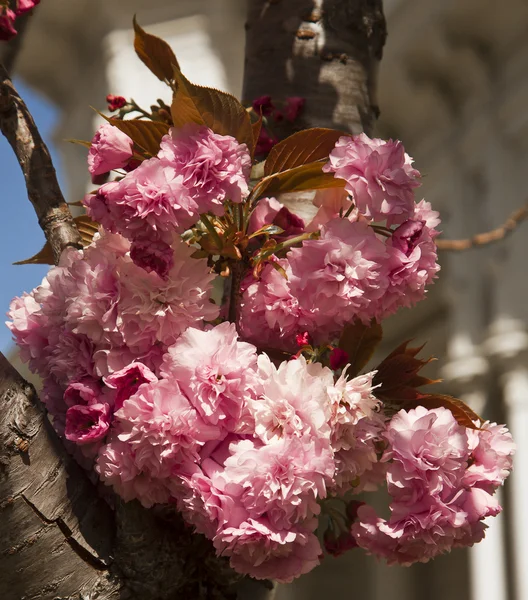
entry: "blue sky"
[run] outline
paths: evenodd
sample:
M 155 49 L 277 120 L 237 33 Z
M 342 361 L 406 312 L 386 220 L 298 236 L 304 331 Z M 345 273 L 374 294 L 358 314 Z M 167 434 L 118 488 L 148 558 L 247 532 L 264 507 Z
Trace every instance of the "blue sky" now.
M 32 206 L 27 197 L 24 179 L 20 168 L 12 150 L 5 138 L 0 135 L 0 206 L 2 222 L 0 237 L 0 312 L 2 317 L 0 321 L 0 351 L 5 352 L 12 346 L 11 335 L 4 323 L 4 316 L 8 309 L 11 299 L 25 291 L 29 291 L 39 284 L 49 268 L 44 265 L 32 265 L 12 266 L 13 262 L 30 257 L 40 250 L 45 241 Z M 60 180 L 61 174 L 59 159 L 51 141 L 53 131 L 59 117 L 58 110 L 46 100 L 19 81 L 15 81 L 18 90 L 27 104 L 44 139 L 50 148 Z

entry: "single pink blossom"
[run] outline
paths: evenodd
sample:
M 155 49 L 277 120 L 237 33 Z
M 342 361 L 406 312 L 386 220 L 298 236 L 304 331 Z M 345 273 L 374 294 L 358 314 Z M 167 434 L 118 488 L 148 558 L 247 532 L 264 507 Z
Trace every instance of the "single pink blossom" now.
M 92 140 L 88 156 L 88 165 L 89 171 L 92 176 L 97 176 L 115 169 L 123 168 L 133 155 L 133 142 L 131 138 L 123 132 L 109 123 L 105 123 L 100 126 Z
M 418 180 L 420 173 L 412 167 L 412 160 L 405 152 L 401 142 L 389 140 L 370 139 L 366 134 L 362 133 L 356 137 L 344 136 L 339 139 L 329 157 L 329 161 L 322 170 L 326 172 L 333 172 L 335 176 L 346 181 L 345 190 L 349 192 L 360 212 L 376 221 L 382 221 L 389 218 L 392 224 L 401 223 L 412 216 L 414 205 L 414 188 L 420 185 Z
M 289 209 L 283 205 L 274 198 L 261 198 L 251 215 L 248 226 L 248 234 L 252 234 L 267 225 L 275 225 L 283 230 L 283 233 L 275 237 L 280 237 L 285 238 L 301 234 L 304 230 L 304 222 L 301 218 L 289 211 Z
M 104 483 L 112 487 L 126 502 L 136 499 L 146 508 L 150 508 L 155 504 L 162 504 L 170 502 L 180 494 L 180 484 L 177 478 L 173 477 L 160 478 L 151 476 L 136 465 L 134 449 L 130 445 L 117 439 L 113 439 L 99 449 L 95 469 Z
M 158 155 L 163 165 L 174 170 L 185 189 L 196 204 L 200 213 L 212 212 L 221 216 L 225 210 L 223 205 L 226 200 L 239 204 L 249 193 L 248 182 L 251 165 L 251 159 L 246 145 L 238 143 L 236 139 L 230 136 L 217 134 L 207 127 L 198 127 L 192 123 L 178 130 L 174 128 L 162 139 L 160 151 Z
M 215 537 L 214 543 L 218 553 L 229 556 L 231 565 L 238 573 L 247 574 L 256 579 L 272 579 L 282 583 L 288 583 L 297 577 L 310 571 L 319 564 L 322 551 L 317 538 L 311 531 L 300 528 L 293 528 L 286 530 L 277 530 L 270 525 L 266 518 L 260 519 L 249 519 L 237 528 L 226 528 Z
M 99 400 L 101 396 L 101 386 L 98 381 L 91 379 L 85 379 L 83 380 L 71 382 L 66 389 L 64 393 L 64 401 L 67 406 L 70 407 L 77 405 L 86 405 L 100 404 Z
M 167 279 L 169 272 L 173 265 L 173 251 L 170 245 L 161 240 L 144 240 L 138 239 L 131 244 L 130 256 L 133 262 L 148 272 L 155 272 L 163 279 Z
M 315 437 L 285 437 L 266 445 L 249 440 L 241 440 L 231 446 L 232 455 L 225 460 L 225 470 L 213 480 L 218 488 L 233 497 L 238 498 L 240 503 L 254 519 L 266 516 L 274 527 L 288 530 L 309 520 L 320 513 L 319 500 L 327 496 L 327 487 L 331 484 L 335 468 L 332 452 L 328 443 Z M 220 478 L 224 483 L 219 485 Z
M 162 375 L 176 381 L 205 421 L 231 431 L 245 431 L 252 432 L 254 427 L 248 407 L 248 400 L 256 398 L 259 386 L 257 375 L 257 359 L 256 348 L 249 343 L 240 341 L 234 324 L 226 322 L 204 332 L 190 326 L 168 350 L 161 368 Z
M 104 438 L 110 426 L 110 408 L 108 404 L 103 404 L 98 403 L 89 405 L 77 405 L 69 407 L 66 413 L 66 417 L 65 438 L 78 444 L 86 444 L 95 442 Z
M 9 41 L 18 34 L 14 26 L 15 20 L 17 15 L 10 9 L 6 7 L 0 7 L 0 40 L 5 41 Z
M 116 411 L 120 409 L 125 401 L 137 392 L 139 388 L 142 384 L 156 382 L 158 379 L 152 371 L 141 362 L 133 362 L 124 368 L 111 374 L 103 380 L 108 387 L 116 390 L 115 403 L 114 407 Z

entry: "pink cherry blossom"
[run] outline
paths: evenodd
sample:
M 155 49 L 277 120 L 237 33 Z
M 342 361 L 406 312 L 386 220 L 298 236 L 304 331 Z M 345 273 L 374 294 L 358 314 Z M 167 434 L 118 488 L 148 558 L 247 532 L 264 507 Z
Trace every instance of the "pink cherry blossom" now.
M 217 535 L 214 540 L 215 547 L 220 554 L 229 556 L 231 566 L 240 573 L 247 574 L 256 579 L 273 579 L 282 583 L 288 583 L 297 577 L 310 571 L 319 564 L 322 551 L 317 538 L 311 531 L 300 528 L 294 528 L 286 530 L 277 530 L 270 525 L 266 518 L 260 519 L 249 519 L 237 528 L 226 528 Z
M 65 438 L 78 444 L 86 444 L 98 441 L 105 437 L 110 425 L 110 408 L 108 404 L 97 403 L 89 405 L 77 405 L 69 407 L 66 413 L 66 417 Z
M 330 441 L 330 404 L 327 397 L 327 388 L 333 385 L 333 372 L 319 363 L 307 363 L 303 356 L 295 360 L 282 362 L 278 368 L 271 362 L 267 355 L 263 354 L 258 357 L 258 372 L 262 387 L 261 395 L 257 400 L 249 402 L 255 421 L 255 433 L 265 444 L 286 437 L 303 437 L 307 435 L 313 438 Z
M 135 394 L 125 400 L 122 407 L 115 413 L 116 425 L 119 440 L 128 443 L 133 449 L 135 462 L 139 470 L 155 478 L 165 478 L 180 472 L 186 474 L 193 473 L 194 464 L 199 462 L 199 450 L 204 443 L 220 437 L 219 430 L 203 421 L 188 399 L 179 388 L 175 381 L 161 380 L 156 382 L 141 385 Z
M 414 202 L 414 188 L 420 185 L 418 180 L 420 173 L 412 167 L 412 160 L 405 152 L 401 142 L 389 140 L 370 139 L 366 134 L 362 133 L 356 137 L 344 136 L 339 139 L 329 157 L 329 161 L 323 170 L 327 172 L 333 172 L 335 176 L 346 181 L 345 189 L 349 192 L 360 212 L 376 221 L 382 221 L 390 217 L 392 223 L 401 223 L 410 217 L 413 212 Z
M 84 202 L 88 215 L 101 224 L 109 231 L 118 232 L 129 239 L 149 237 L 160 232 L 183 231 L 198 221 L 198 206 L 184 186 L 182 178 L 173 167 L 163 163 L 156 157 L 144 161 L 135 169 L 118 182 L 110 182 L 100 187 L 97 193 L 85 197 Z
M 64 401 L 67 406 L 71 407 L 77 405 L 89 405 L 98 404 L 102 393 L 101 386 L 98 381 L 90 379 L 83 379 L 83 380 L 71 382 L 66 389 L 64 393 Z
M 427 286 L 435 279 L 440 267 L 437 262 L 437 252 L 434 238 L 439 234 L 434 228 L 440 221 L 434 216 L 439 214 L 431 211 L 430 204 L 422 200 L 415 208 L 412 218 L 406 221 L 396 228 L 386 244 L 389 254 L 389 285 L 386 293 L 381 300 L 380 314 L 383 318 L 403 306 L 411 306 L 424 298 Z
M 297 298 L 291 294 L 288 277 L 292 274 L 287 259 L 280 259 L 275 261 L 278 266 L 286 272 L 286 277 L 270 264 L 265 266 L 258 281 L 250 273 L 242 283 L 242 293 L 240 305 L 240 330 L 243 337 L 257 344 L 261 347 L 283 348 L 295 351 L 295 335 L 304 328 L 305 321 Z
M 385 292 L 388 284 L 386 265 L 388 256 L 384 243 L 377 238 L 373 230 L 364 222 L 351 222 L 346 219 L 337 218 L 327 223 L 322 232 L 320 239 L 308 240 L 304 241 L 302 247 L 292 249 L 287 256 L 291 270 L 289 281 L 290 294 L 298 300 L 305 318 L 311 322 L 311 327 L 307 328 L 317 339 L 324 332 L 325 337 L 323 341 L 330 339 L 331 334 L 340 331 L 345 324 L 356 318 L 368 323 L 376 315 L 378 302 Z
M 163 279 L 167 279 L 170 271 L 174 263 L 173 258 L 173 251 L 170 245 L 161 240 L 150 239 L 146 240 L 137 239 L 131 244 L 130 257 L 134 263 L 149 272 L 155 272 Z
M 154 271 L 149 273 L 137 266 L 130 260 L 123 259 L 119 265 L 120 282 L 121 286 L 118 308 L 119 330 L 128 346 L 144 351 L 159 342 L 167 346 L 173 344 L 188 327 L 200 325 L 203 320 L 213 320 L 218 316 L 219 310 L 217 306 L 209 301 L 212 281 L 215 275 L 210 273 L 205 260 L 191 258 L 194 250 L 179 239 L 173 243 L 173 265 L 166 280 L 161 279 Z
M 92 140 L 88 156 L 88 167 L 89 171 L 92 176 L 100 175 L 125 166 L 133 155 L 133 142 L 131 138 L 116 127 L 109 123 L 105 123 L 100 126 Z
M 248 226 L 247 234 L 252 234 L 267 225 L 273 224 L 282 229 L 284 233 L 273 237 L 284 238 L 291 237 L 303 233 L 304 229 L 304 221 L 279 202 L 274 198 L 261 198 L 251 215 Z
M 248 182 L 251 165 L 251 160 L 246 144 L 240 144 L 231 136 L 217 134 L 205 126 L 199 127 L 193 124 L 189 124 L 180 129 L 173 128 L 162 140 L 159 155 L 162 164 L 174 170 L 185 189 L 196 204 L 200 213 L 211 212 L 220 216 L 224 211 L 223 202 L 229 200 L 239 204 L 249 193 Z
M 225 470 L 217 477 L 225 483 L 216 485 L 226 493 L 239 499 L 241 504 L 254 519 L 266 515 L 273 526 L 279 529 L 288 529 L 311 519 L 321 511 L 317 500 L 326 497 L 327 487 L 332 481 L 335 467 L 332 452 L 327 442 L 307 436 L 303 438 L 295 437 L 285 437 L 266 445 L 249 440 L 242 440 L 231 447 L 232 455 L 225 462 Z
M 162 376 L 175 380 L 185 393 L 205 421 L 231 431 L 245 431 L 252 432 L 254 428 L 247 404 L 251 398 L 255 398 L 258 390 L 256 348 L 247 342 L 239 341 L 235 325 L 227 322 L 206 331 L 201 331 L 192 327 L 186 330 L 166 354 L 161 370 Z
M 180 494 L 180 484 L 177 478 L 171 477 L 160 478 L 151 476 L 137 466 L 132 446 L 113 438 L 109 443 L 102 446 L 98 454 L 95 469 L 104 483 L 110 486 L 126 501 L 138 499 L 145 508 L 149 508 L 156 504 L 167 503 Z
M 140 386 L 145 383 L 152 383 L 158 381 L 156 375 L 146 366 L 140 362 L 133 362 L 124 368 L 111 374 L 104 379 L 105 383 L 108 387 L 116 390 L 115 403 L 115 410 L 119 410 L 125 401 L 137 392 Z

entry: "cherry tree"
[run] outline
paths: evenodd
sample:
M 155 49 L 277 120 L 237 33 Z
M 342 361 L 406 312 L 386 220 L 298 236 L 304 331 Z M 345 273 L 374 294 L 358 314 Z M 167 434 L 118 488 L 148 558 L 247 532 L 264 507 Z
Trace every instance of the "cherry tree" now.
M 74 219 L 60 191 L 49 154 L 5 67 L 1 67 L 0 128 L 16 153 L 47 244 L 32 261 L 55 263 L 40 287 L 11 302 L 9 324 L 24 361 L 44 380 L 40 397 L 0 355 L 2 478 L 0 482 L 4 552 L 0 590 L 4 598 L 272 598 L 276 582 L 288 583 L 317 566 L 323 556 L 358 548 L 404 566 L 483 539 L 485 518 L 501 511 L 493 495 L 510 472 L 513 443 L 506 427 L 484 421 L 458 399 L 423 390 L 435 382 L 419 373 L 429 361 L 405 341 L 379 364 L 370 364 L 387 316 L 419 302 L 437 276 L 438 215 L 427 201 L 415 199 L 421 177 L 400 142 L 370 138 L 379 110 L 376 103 L 376 72 L 386 35 L 381 0 L 248 1 L 246 68 L 242 103 L 225 93 L 191 83 L 167 43 L 149 34 L 134 20 L 136 54 L 174 92 L 171 107 L 160 101 L 148 111 L 123 96 L 108 96 L 109 114 L 88 145 L 88 169 L 98 187 L 82 201 L 87 214 Z M 385 520 L 354 494 L 387 485 L 392 516 Z M 38 2 L 18 0 L 13 7 L 3 2 L 1 26 L 6 39 L 16 35 L 15 22 Z

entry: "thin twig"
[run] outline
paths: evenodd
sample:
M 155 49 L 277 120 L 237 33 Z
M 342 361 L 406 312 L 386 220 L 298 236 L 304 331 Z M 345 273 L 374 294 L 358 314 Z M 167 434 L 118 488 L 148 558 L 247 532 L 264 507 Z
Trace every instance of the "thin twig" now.
M 28 196 L 36 212 L 40 225 L 53 251 L 55 262 L 58 263 L 62 250 L 68 246 L 81 248 L 81 238 L 61 191 L 48 149 L 41 136 L 27 107 L 16 90 L 4 66 L 0 64 L 0 129 L 13 148 L 25 178 Z
M 444 240 L 440 239 L 435 242 L 439 250 L 461 251 L 470 249 L 474 247 L 483 246 L 504 239 L 514 231 L 522 221 L 528 217 L 528 203 L 524 206 L 511 214 L 504 224 L 499 227 L 488 232 L 478 234 L 466 239 L 452 240 Z

